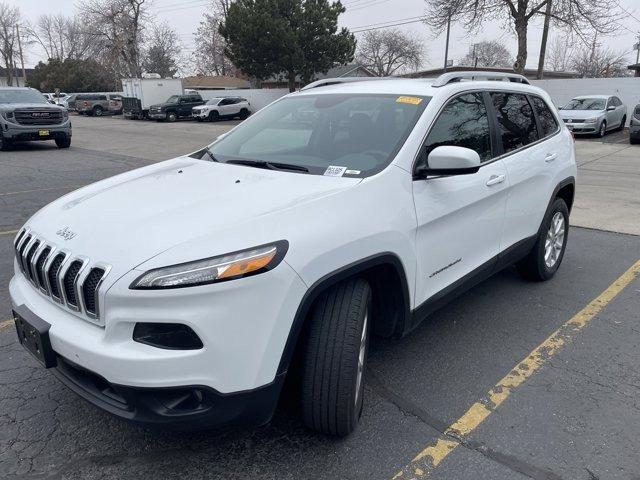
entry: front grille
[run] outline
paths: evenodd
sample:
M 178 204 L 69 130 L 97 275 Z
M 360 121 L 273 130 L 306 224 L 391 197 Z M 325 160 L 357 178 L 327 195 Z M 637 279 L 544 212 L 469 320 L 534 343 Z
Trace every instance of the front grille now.
M 33 282 L 34 280 L 33 272 L 31 268 L 31 263 L 35 254 L 35 253 L 40 245 L 40 241 L 37 240 L 31 244 L 31 247 L 29 247 L 25 257 L 25 267 L 27 275 Z
M 60 125 L 63 121 L 63 114 L 61 110 L 55 109 L 15 109 L 14 114 L 17 123 L 24 125 Z
M 59 285 L 58 280 L 58 276 L 60 272 L 60 268 L 65 258 L 65 254 L 59 253 L 54 259 L 51 265 L 47 274 L 52 296 L 59 300 L 62 299 Z
M 45 277 L 44 266 L 51 252 L 51 247 L 47 246 L 42 250 L 35 264 L 35 273 L 38 286 L 42 289 L 46 291 L 46 282 Z
M 78 308 L 78 301 L 75 288 L 75 283 L 79 272 L 82 267 L 82 262 L 78 260 L 74 260 L 70 265 L 67 271 L 64 276 L 63 282 L 64 294 L 66 298 L 67 303 L 74 308 Z
M 94 321 L 100 318 L 99 293 L 103 281 L 110 271 L 110 267 L 102 263 L 96 263 L 88 266 L 88 260 L 84 257 L 75 256 L 64 250 L 58 250 L 56 246 L 27 228 L 18 233 L 14 242 L 14 247 L 18 264 L 21 271 L 37 290 L 43 294 L 75 312 L 79 312 Z
M 83 284 L 82 291 L 85 309 L 88 314 L 93 315 L 97 315 L 97 293 L 99 285 L 105 273 L 104 269 L 97 267 L 92 269 L 86 278 Z
M 636 106 L 634 112 L 634 117 L 639 120 L 640 120 L 640 106 Z

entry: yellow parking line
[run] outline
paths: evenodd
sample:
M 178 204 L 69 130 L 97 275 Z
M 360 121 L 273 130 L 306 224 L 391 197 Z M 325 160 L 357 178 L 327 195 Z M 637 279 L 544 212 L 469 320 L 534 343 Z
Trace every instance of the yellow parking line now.
M 466 438 L 510 396 L 513 391 L 543 366 L 549 358 L 556 354 L 569 342 L 627 286 L 640 275 L 640 259 L 596 298 L 554 332 L 501 380 L 478 402 L 471 406 L 464 415 L 445 430 L 444 434 L 417 454 L 415 458 L 393 477 L 393 479 L 413 479 L 427 477 L 452 451 L 465 442 Z
M 20 230 L 18 229 L 14 230 L 4 231 L 0 231 L 0 236 L 4 235 L 8 235 L 17 233 Z
M 10 320 L 7 320 L 0 322 L 0 331 L 4 330 L 6 328 L 10 327 L 13 323 L 13 319 L 8 319 Z

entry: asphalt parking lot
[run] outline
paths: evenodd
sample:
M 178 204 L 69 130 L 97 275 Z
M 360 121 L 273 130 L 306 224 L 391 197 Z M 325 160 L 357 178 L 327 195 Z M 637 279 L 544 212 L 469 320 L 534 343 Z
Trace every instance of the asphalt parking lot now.
M 293 407 L 283 402 L 270 424 L 256 430 L 186 433 L 149 431 L 125 424 L 83 402 L 43 369 L 18 345 L 9 317 L 8 283 L 12 273 L 12 243 L 15 231 L 40 207 L 73 189 L 108 176 L 197 149 L 238 122 L 161 124 L 110 118 L 74 118 L 74 136 L 71 150 L 57 150 L 53 144 L 31 145 L 0 153 L 0 296 L 0 372 L 0 478 L 35 478 L 96 479 L 104 478 L 347 479 L 435 478 L 451 480 L 502 479 L 640 479 L 640 235 L 640 147 L 629 146 L 623 133 L 576 141 L 580 176 L 568 247 L 562 268 L 551 282 L 535 284 L 522 281 L 512 268 L 483 283 L 432 316 L 411 335 L 401 340 L 375 340 L 371 350 L 362 423 L 353 436 L 340 440 L 316 435 L 304 429 Z

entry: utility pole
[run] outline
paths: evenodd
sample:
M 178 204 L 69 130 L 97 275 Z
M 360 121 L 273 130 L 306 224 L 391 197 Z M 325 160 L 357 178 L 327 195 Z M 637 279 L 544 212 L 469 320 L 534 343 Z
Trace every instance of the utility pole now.
M 445 55 L 443 72 L 447 72 L 448 63 L 448 59 L 449 45 L 450 37 L 451 19 L 452 15 L 450 12 L 448 18 L 447 23 L 446 44 L 445 51 Z
M 21 65 L 23 77 L 24 86 L 26 86 L 26 80 L 27 82 L 26 73 L 26 69 L 25 71 L 23 52 L 21 42 L 20 34 L 19 30 L 19 26 L 20 25 L 16 24 L 16 32 L 19 50 L 20 57 L 21 61 Z
M 640 62 L 640 34 L 639 32 L 637 39 L 638 40 L 636 45 L 635 46 L 635 47 L 637 51 L 637 55 L 636 64 L 639 64 Z
M 552 9 L 552 0 L 547 0 L 545 14 L 544 24 L 541 43 L 538 68 L 537 75 L 537 79 L 542 79 L 544 74 L 544 68 L 546 53 L 550 20 Z

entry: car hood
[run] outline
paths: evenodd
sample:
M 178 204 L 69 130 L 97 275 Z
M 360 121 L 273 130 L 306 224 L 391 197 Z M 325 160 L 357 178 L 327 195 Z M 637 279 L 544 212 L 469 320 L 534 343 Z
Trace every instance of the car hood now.
M 0 111 L 11 111 L 17 109 L 36 109 L 49 108 L 53 110 L 63 110 L 65 109 L 55 104 L 45 103 L 13 103 L 9 104 L 0 104 Z
M 595 118 L 604 115 L 605 111 L 591 110 L 561 110 L 559 111 L 561 118 L 566 119 L 578 119 Z
M 303 209 L 306 203 L 338 192 L 360 183 L 360 179 L 338 178 L 270 170 L 216 163 L 185 157 L 174 159 L 122 174 L 72 192 L 48 205 L 31 218 L 27 225 L 34 233 L 61 248 L 69 250 L 75 255 L 87 256 L 92 262 L 105 262 L 123 274 L 149 259 L 171 248 L 197 239 L 205 242 L 210 255 L 226 253 L 222 250 L 232 243 L 239 249 L 238 242 L 248 242 L 247 247 L 262 237 L 279 240 L 277 213 L 293 207 Z M 249 229 L 253 234 L 235 238 L 234 232 Z M 189 256 L 189 251 L 181 253 Z

